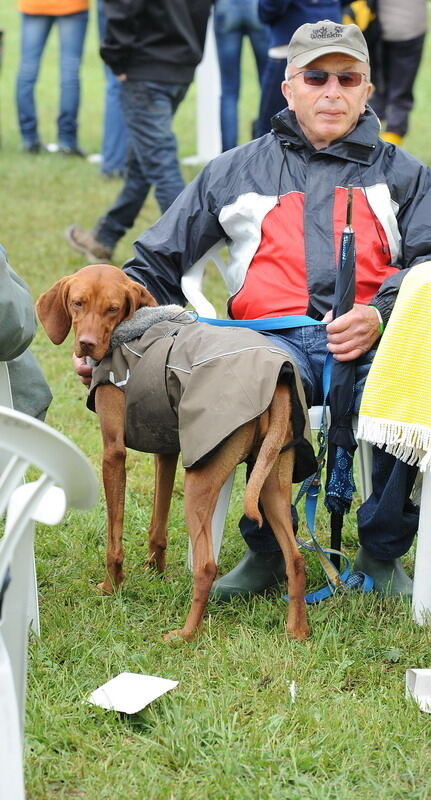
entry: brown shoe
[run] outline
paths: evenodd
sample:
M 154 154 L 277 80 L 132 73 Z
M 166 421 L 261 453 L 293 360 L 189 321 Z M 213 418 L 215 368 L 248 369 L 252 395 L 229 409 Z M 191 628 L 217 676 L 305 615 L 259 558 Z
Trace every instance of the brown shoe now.
M 67 240 L 72 247 L 78 252 L 84 254 L 91 263 L 110 263 L 113 255 L 113 249 L 98 241 L 91 232 L 84 230 L 76 225 L 71 225 L 66 229 L 65 234 Z

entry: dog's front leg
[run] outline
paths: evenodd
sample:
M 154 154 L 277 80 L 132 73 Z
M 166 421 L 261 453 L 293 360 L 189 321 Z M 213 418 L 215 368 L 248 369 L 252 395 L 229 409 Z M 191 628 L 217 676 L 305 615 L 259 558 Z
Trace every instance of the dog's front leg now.
M 157 454 L 155 458 L 155 487 L 152 517 L 148 533 L 149 545 L 149 555 L 145 567 L 155 567 L 159 573 L 165 570 L 167 539 L 167 529 L 169 512 L 178 458 L 178 454 Z
M 95 400 L 96 411 L 99 417 L 103 443 L 103 477 L 107 508 L 107 573 L 105 579 L 98 587 L 106 594 L 110 594 L 123 583 L 123 547 L 122 543 L 126 478 L 125 467 L 126 450 L 124 440 L 124 424 L 125 402 L 124 393 L 113 385 L 102 385 L 97 388 Z

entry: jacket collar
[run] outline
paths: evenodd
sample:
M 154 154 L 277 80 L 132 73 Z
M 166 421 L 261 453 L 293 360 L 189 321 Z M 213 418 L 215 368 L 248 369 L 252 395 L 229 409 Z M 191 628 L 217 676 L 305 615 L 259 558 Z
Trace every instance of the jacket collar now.
M 331 143 L 328 147 L 318 151 L 311 145 L 297 122 L 296 115 L 287 108 L 280 112 L 271 119 L 272 131 L 278 140 L 286 147 L 299 150 L 303 149 L 308 150 L 310 154 L 319 152 L 348 160 L 365 164 L 371 163 L 379 140 L 380 124 L 378 118 L 368 105 L 365 112 L 360 116 L 356 128 L 348 135 Z

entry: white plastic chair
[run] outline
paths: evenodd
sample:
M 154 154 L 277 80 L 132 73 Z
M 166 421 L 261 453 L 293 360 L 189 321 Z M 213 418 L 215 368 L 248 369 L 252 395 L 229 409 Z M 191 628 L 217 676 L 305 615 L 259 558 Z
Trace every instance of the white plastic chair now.
M 207 300 L 202 291 L 202 282 L 207 264 L 212 261 L 227 284 L 227 265 L 221 255 L 221 251 L 226 245 L 225 240 L 220 240 L 217 244 L 212 246 L 187 272 L 182 278 L 181 285 L 184 296 L 201 317 L 217 318 L 217 314 L 213 305 Z M 212 521 L 212 532 L 214 556 L 217 563 L 222 542 L 225 523 L 230 501 L 235 471 L 233 471 L 222 488 L 217 502 Z M 358 440 L 360 492 L 363 502 L 372 492 L 371 475 L 372 448 L 366 441 Z M 322 406 L 315 406 L 309 409 L 309 417 L 311 430 L 319 430 L 322 416 Z M 188 557 L 188 567 L 192 570 L 192 548 L 189 540 Z
M 29 622 L 33 630 L 36 635 L 40 635 L 39 610 L 37 584 L 35 563 L 33 554 L 33 569 L 31 579 L 31 586 L 29 590 L 29 599 L 28 612 Z M 13 408 L 13 401 L 8 366 L 6 361 L 0 361 L 0 405 L 9 408 Z M 0 449 L 0 473 L 2 472 L 9 460 L 10 456 L 8 452 Z
M 95 505 L 98 495 L 98 485 L 93 469 L 80 450 L 64 436 L 45 424 L 23 413 L 1 407 L 0 412 L 0 449 L 3 455 L 8 454 L 7 464 L 0 474 L 0 515 L 6 514 L 5 531 L 0 544 L 0 800 L 24 800 L 23 761 L 23 734 L 27 665 L 27 645 L 29 625 L 28 610 L 29 594 L 32 590 L 33 563 L 33 543 L 35 522 L 53 525 L 61 521 L 67 508 L 87 509 Z M 39 479 L 26 483 L 21 482 L 30 465 L 41 471 Z

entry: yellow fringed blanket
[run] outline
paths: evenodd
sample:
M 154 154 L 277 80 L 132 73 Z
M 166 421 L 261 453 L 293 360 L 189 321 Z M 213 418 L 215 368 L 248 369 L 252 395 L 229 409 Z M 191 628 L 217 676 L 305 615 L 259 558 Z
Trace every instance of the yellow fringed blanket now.
M 431 461 L 431 261 L 414 266 L 403 281 L 391 316 L 382 338 L 365 384 L 358 420 L 358 437 L 377 445 L 384 446 L 389 453 L 410 464 L 418 464 L 423 472 Z

